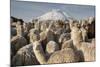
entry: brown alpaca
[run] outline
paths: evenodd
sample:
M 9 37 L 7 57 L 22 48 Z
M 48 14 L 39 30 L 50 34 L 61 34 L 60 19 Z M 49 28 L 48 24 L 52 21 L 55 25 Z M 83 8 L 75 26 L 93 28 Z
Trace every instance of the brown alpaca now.
M 19 49 L 16 54 L 12 59 L 11 64 L 13 66 L 19 66 L 28 65 L 32 65 L 35 64 L 33 65 L 39 64 L 39 63 L 36 58 L 33 51 L 33 44 L 29 44 Z
M 29 35 L 30 39 L 30 43 L 36 41 L 40 39 L 39 30 L 38 30 L 34 28 L 35 29 L 31 29 Z
M 25 46 L 20 49 L 19 50 L 13 58 L 12 61 L 12 65 L 17 66 L 22 65 L 26 65 L 39 64 L 39 63 L 34 54 L 33 50 L 34 44 L 31 44 L 34 42 L 39 40 L 39 31 L 36 29 L 31 29 L 29 35 L 30 33 L 30 43 L 32 43 Z
M 18 22 L 16 26 L 17 30 L 17 35 L 13 37 L 12 36 L 11 43 L 11 49 L 12 55 L 15 55 L 18 50 L 22 47 L 26 45 L 27 45 L 27 41 L 22 35 L 22 31 L 23 31 L 22 27 L 19 22 Z
M 66 41 L 71 39 L 71 37 L 70 33 L 64 33 L 60 35 L 59 42 L 61 44 L 65 42 Z

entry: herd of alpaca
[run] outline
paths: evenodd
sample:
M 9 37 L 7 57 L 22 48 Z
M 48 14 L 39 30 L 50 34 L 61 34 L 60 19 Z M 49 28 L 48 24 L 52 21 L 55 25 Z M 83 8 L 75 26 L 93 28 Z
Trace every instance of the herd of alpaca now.
M 47 64 L 64 63 L 82 62 L 89 61 L 95 61 L 95 18 L 93 17 L 88 18 L 90 19 L 78 21 L 76 20 L 70 20 L 66 22 L 58 21 L 41 22 L 39 21 L 31 23 L 27 23 L 19 21 L 15 22 L 15 28 L 14 25 L 11 25 L 12 26 L 11 29 L 11 65 L 14 66 L 32 65 Z M 12 22 L 10 23 L 12 24 Z

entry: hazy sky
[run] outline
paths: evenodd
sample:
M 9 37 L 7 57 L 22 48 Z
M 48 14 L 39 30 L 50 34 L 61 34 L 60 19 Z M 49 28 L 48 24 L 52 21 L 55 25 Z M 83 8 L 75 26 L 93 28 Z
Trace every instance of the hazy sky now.
M 81 19 L 91 16 L 95 16 L 95 6 L 83 5 L 79 5 L 65 4 L 61 4 L 51 3 L 47 3 L 33 2 L 23 2 L 19 1 L 11 0 L 11 16 L 12 16 L 23 19 L 25 21 L 31 21 L 33 17 L 34 18 L 40 16 L 46 13 L 47 12 L 52 10 L 53 9 L 59 9 L 63 11 L 76 18 L 77 19 Z

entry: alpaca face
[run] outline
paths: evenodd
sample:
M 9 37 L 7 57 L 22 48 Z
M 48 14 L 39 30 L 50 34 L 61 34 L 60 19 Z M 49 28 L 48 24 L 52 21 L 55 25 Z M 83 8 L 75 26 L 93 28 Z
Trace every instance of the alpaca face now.
M 45 31 L 47 27 L 46 23 L 42 23 L 41 26 L 41 31 Z
M 24 31 L 28 31 L 28 24 L 27 23 L 23 23 L 23 27 Z
M 34 50 L 38 50 L 37 51 L 41 49 L 42 48 L 40 43 L 36 41 L 36 42 L 33 43 L 33 46 Z
M 21 26 L 19 23 L 16 25 L 17 31 L 17 35 L 22 36 L 23 30 L 22 24 Z
M 89 17 L 88 21 L 91 25 L 92 21 L 94 21 L 94 17 Z
M 75 27 L 73 27 L 71 33 L 71 39 L 73 40 L 73 44 L 76 45 L 80 42 L 82 41 L 82 32 L 79 28 Z
M 31 29 L 30 32 L 30 40 L 31 42 L 38 41 L 40 39 L 39 32 L 37 29 Z
M 21 25 L 21 22 L 19 21 L 16 23 L 19 25 Z
M 74 48 L 73 41 L 71 40 L 67 40 L 69 41 L 65 41 L 62 45 L 62 49 L 66 49 L 71 48 L 73 49 Z
M 58 50 L 59 50 L 59 46 L 56 42 L 52 41 L 49 41 L 46 47 L 46 49 L 47 53 L 51 54 L 52 53 Z
M 63 43 L 68 40 L 72 38 L 71 37 L 69 33 L 63 33 L 65 34 L 61 34 L 59 39 L 59 43 Z
M 41 44 L 37 42 L 39 41 L 35 41 L 34 43 L 33 41 L 33 48 L 35 49 L 39 49 L 36 47 L 39 47 L 37 46 Z
M 88 31 L 84 28 L 81 28 L 83 41 L 86 42 L 88 40 L 88 36 L 87 35 Z

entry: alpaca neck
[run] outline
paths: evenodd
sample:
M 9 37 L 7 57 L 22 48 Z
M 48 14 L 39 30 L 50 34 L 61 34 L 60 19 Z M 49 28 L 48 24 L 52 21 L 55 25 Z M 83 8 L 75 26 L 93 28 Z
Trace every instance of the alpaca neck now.
M 81 45 L 81 41 L 74 41 L 73 39 L 73 45 L 78 49 L 80 49 Z
M 35 43 L 32 44 L 36 46 L 33 46 L 33 50 L 36 57 L 40 64 L 46 64 L 46 60 L 44 52 L 41 45 L 42 44 L 38 45 Z

